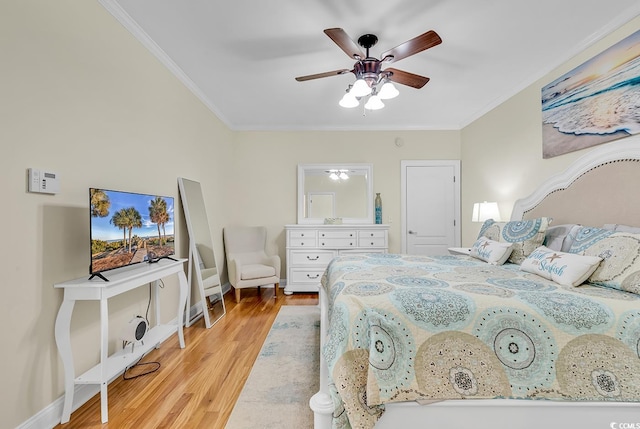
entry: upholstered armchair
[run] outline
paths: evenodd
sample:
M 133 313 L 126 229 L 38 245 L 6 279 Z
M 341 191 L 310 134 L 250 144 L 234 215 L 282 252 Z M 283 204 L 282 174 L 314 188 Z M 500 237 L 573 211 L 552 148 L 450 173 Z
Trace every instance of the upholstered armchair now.
M 240 226 L 224 227 L 223 234 L 229 281 L 235 290 L 236 303 L 240 301 L 240 289 L 244 288 L 257 287 L 274 284 L 274 298 L 277 298 L 277 292 L 279 287 L 281 262 L 279 256 L 275 255 L 269 256 L 266 252 L 266 228 L 259 226 L 254 227 Z

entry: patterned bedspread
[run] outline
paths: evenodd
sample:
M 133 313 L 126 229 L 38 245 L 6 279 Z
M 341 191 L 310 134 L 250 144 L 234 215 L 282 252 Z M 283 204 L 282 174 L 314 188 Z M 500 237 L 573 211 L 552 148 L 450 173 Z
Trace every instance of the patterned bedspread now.
M 588 285 L 565 287 L 520 270 L 518 265 L 494 266 L 467 256 L 448 256 L 430 257 L 392 254 L 342 256 L 332 260 L 321 282 L 329 298 L 329 330 L 324 352 L 333 384 L 335 406 L 334 427 L 372 428 L 383 412 L 385 403 L 412 400 L 494 398 L 619 401 L 640 401 L 640 295 Z

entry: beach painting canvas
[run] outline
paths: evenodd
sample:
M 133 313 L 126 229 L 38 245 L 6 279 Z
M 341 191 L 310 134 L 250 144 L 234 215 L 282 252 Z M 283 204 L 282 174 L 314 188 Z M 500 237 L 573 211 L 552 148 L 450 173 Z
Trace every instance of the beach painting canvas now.
M 549 158 L 640 133 L 640 30 L 542 88 L 543 158 Z

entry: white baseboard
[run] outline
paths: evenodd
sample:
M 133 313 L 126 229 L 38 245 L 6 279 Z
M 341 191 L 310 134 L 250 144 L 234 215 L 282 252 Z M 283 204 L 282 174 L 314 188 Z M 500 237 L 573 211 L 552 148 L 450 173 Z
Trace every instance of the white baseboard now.
M 49 429 L 54 427 L 60 423 L 63 409 L 64 400 L 64 395 L 20 425 L 15 429 Z M 73 412 L 88 401 L 94 396 L 100 392 L 100 385 L 78 385 L 74 393 L 74 402 L 72 408 Z

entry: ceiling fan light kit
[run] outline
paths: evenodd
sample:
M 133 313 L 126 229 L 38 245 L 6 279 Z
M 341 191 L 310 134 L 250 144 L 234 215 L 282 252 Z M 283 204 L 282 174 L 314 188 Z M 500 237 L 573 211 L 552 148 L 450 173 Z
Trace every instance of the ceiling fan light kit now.
M 358 78 L 355 82 L 352 87 L 349 91 L 354 97 L 363 97 L 371 94 L 372 90 L 371 86 L 362 78 Z
M 397 89 L 391 82 L 387 81 L 382 85 L 382 86 L 378 94 L 379 97 L 384 100 L 387 99 L 391 99 L 396 97 L 399 95 L 399 91 Z
M 359 37 L 357 45 L 340 27 L 323 30 L 349 57 L 356 60 L 352 70 L 344 69 L 304 76 L 295 78 L 299 82 L 344 74 L 349 72 L 355 74 L 356 80 L 353 84 L 348 86 L 346 93 L 339 102 L 340 106 L 347 108 L 357 107 L 361 98 L 368 97 L 364 107 L 369 110 L 377 110 L 385 107 L 382 101 L 398 97 L 399 92 L 392 82 L 420 89 L 428 82 L 430 78 L 392 68 L 382 69 L 383 64 L 389 64 L 428 49 L 441 43 L 441 39 L 435 31 L 431 30 L 381 54 L 381 59 L 369 56 L 369 49 L 377 43 L 378 37 L 372 34 L 366 34 Z M 366 54 L 361 51 L 360 46 L 366 50 Z
M 342 98 L 339 102 L 339 105 L 345 108 L 353 108 L 358 106 L 359 105 L 359 101 L 358 100 L 348 89 L 344 96 Z
M 384 104 L 378 95 L 372 95 L 368 100 L 364 107 L 368 110 L 378 110 L 384 108 Z

